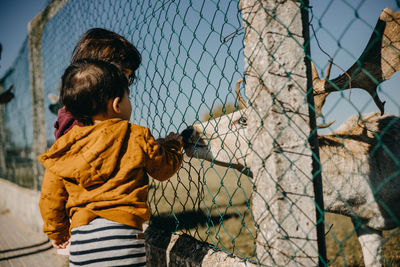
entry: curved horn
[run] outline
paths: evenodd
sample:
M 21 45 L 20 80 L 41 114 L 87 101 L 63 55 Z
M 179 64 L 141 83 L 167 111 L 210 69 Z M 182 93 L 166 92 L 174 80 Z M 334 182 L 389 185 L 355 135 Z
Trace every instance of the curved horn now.
M 236 97 L 239 104 L 239 108 L 242 109 L 247 107 L 247 103 L 246 102 L 243 98 L 240 92 L 240 83 L 244 82 L 243 81 L 243 79 L 241 79 L 237 81 L 235 91 Z
M 315 82 L 313 81 L 318 80 L 320 79 L 317 71 L 313 62 L 311 60 L 312 75 L 312 81 Z
M 328 80 L 330 75 L 331 69 L 333 63 L 333 59 L 331 58 L 329 61 L 329 65 L 327 70 L 326 75 L 324 79 L 327 80 Z
M 312 63 L 312 78 L 314 90 L 314 95 L 318 94 L 322 94 L 356 88 L 363 89 L 369 93 L 382 114 L 384 114 L 384 108 L 385 102 L 380 99 L 378 95 L 377 88 L 380 83 L 390 78 L 396 72 L 400 69 L 400 62 L 399 58 L 400 50 L 400 12 L 396 12 L 386 7 L 382 12 L 376 25 L 371 35 L 370 39 L 361 55 L 355 63 L 346 71 L 341 75 L 334 79 L 328 81 L 330 66 L 324 80 L 320 80 Z
M 317 128 L 320 129 L 326 128 L 332 125 L 336 120 L 333 120 L 333 121 L 323 124 L 318 124 L 317 122 Z
M 354 88 L 360 88 L 366 90 L 372 97 L 375 103 L 383 115 L 385 102 L 380 99 L 377 92 L 377 88 L 380 83 L 390 78 L 396 71 L 400 70 L 400 62 L 399 58 L 400 48 L 400 12 L 396 12 L 386 7 L 382 12 L 367 45 L 359 58 L 345 73 L 327 83 L 325 90 L 330 92 L 340 90 L 344 90 Z M 348 81 L 351 76 L 351 83 Z

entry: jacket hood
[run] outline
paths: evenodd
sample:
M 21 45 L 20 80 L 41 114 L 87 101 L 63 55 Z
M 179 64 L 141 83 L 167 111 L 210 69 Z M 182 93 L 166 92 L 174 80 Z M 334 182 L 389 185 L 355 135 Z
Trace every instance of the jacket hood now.
M 94 125 L 79 127 L 74 127 L 66 134 L 58 139 L 48 151 L 40 156 L 39 159 L 47 170 L 63 178 L 87 188 L 97 184 L 104 183 L 116 169 L 121 155 L 121 151 L 126 145 L 129 134 L 129 121 L 118 119 L 110 119 Z
M 65 134 L 72 129 L 72 127 L 76 125 L 80 126 L 84 126 L 84 124 L 83 123 L 78 121 L 79 120 L 75 120 L 71 113 L 68 112 L 65 107 L 62 107 L 62 108 L 58 110 L 58 117 L 54 125 L 55 130 L 54 133 L 56 139 L 60 138 L 61 136 Z

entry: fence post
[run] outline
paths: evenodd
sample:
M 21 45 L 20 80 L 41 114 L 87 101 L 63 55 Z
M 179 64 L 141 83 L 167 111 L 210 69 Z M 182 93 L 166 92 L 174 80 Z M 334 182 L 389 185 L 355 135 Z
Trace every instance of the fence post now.
M 257 258 L 260 263 L 275 266 L 318 266 L 318 252 L 314 195 L 312 171 L 313 167 L 312 150 L 308 139 L 311 135 L 310 122 L 316 123 L 314 115 L 309 109 L 307 89 L 310 88 L 310 64 L 308 58 L 308 14 L 304 7 L 308 5 L 308 1 L 252 0 L 241 0 L 242 17 L 246 31 L 244 44 L 246 95 L 249 100 L 248 132 L 251 154 L 247 163 L 254 174 L 255 189 L 252 196 L 253 212 L 257 229 L 257 238 L 256 242 Z
M 46 24 L 65 4 L 68 0 L 52 0 L 45 9 L 38 14 L 28 25 L 28 37 L 30 84 L 33 110 L 32 112 L 33 140 L 32 149 L 34 176 L 36 178 L 34 182 L 34 188 L 39 189 L 44 172 L 43 166 L 38 162 L 37 157 L 47 150 L 47 143 L 45 115 L 44 96 L 43 70 L 42 57 L 42 34 Z
M 0 105 L 0 175 L 5 175 L 6 170 L 5 151 L 5 144 L 6 142 L 5 137 L 6 139 L 5 126 L 4 118 L 5 110 L 5 105 Z M 0 80 L 0 95 L 4 90 L 4 81 L 2 80 Z

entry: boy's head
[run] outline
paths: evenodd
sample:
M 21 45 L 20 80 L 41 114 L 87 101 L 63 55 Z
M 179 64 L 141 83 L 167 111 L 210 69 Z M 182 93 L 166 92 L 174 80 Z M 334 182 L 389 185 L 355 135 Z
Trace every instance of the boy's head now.
M 120 35 L 114 32 L 100 28 L 93 28 L 84 33 L 76 45 L 72 55 L 71 63 L 84 59 L 90 59 L 101 60 L 112 63 L 119 67 L 124 73 L 126 77 L 128 77 L 130 84 L 135 80 L 135 72 L 141 62 L 141 56 L 135 46 Z
M 129 99 L 129 92 L 128 81 L 125 76 L 119 68 L 112 64 L 104 61 L 98 60 L 85 59 L 74 62 L 66 69 L 62 77 L 60 97 L 61 102 L 72 115 L 77 119 L 85 123 L 90 124 L 98 117 L 107 118 L 120 118 L 129 120 L 132 111 Z

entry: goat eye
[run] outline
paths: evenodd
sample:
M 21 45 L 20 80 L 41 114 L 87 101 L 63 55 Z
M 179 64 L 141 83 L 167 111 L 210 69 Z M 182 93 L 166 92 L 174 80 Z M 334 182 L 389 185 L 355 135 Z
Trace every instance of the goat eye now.
M 239 123 L 244 126 L 248 125 L 247 124 L 247 119 L 245 117 L 241 117 L 239 120 Z

